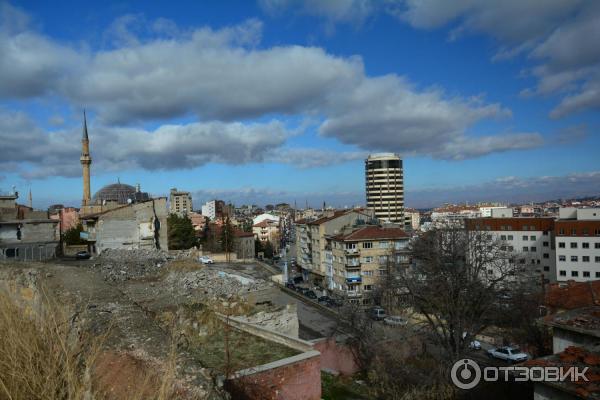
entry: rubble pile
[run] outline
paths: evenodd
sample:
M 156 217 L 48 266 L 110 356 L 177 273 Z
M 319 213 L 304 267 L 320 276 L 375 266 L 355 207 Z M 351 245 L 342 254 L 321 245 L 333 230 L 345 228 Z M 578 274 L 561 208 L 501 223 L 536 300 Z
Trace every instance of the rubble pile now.
M 205 268 L 200 270 L 183 273 L 173 272 L 166 277 L 165 283 L 172 286 L 175 291 L 186 290 L 184 291 L 198 290 L 210 298 L 217 298 L 221 297 L 226 298 L 233 295 L 243 296 L 249 292 L 264 290 L 272 287 L 274 283 L 262 280 L 247 278 Z
M 135 250 L 105 249 L 95 260 L 93 268 L 99 270 L 105 280 L 111 282 L 121 282 L 146 276 L 156 274 L 164 267 L 167 262 L 175 257 L 163 251 L 156 249 L 139 249 Z

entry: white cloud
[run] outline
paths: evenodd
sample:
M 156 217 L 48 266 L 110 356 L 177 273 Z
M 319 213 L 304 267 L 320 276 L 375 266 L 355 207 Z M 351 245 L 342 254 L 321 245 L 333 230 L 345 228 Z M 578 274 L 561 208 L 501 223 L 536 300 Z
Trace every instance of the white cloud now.
M 100 124 L 107 127 L 145 120 L 163 120 L 194 113 L 203 121 L 215 120 L 228 121 L 278 115 L 302 116 L 322 120 L 320 134 L 357 146 L 364 151 L 385 149 L 406 154 L 432 155 L 436 157 L 458 159 L 523 147 L 505 145 L 511 136 L 500 135 L 477 139 L 467 133 L 478 121 L 508 116 L 511 112 L 498 104 L 487 104 L 480 98 L 449 97 L 440 89 L 418 89 L 405 78 L 394 74 L 368 78 L 361 57 L 336 57 L 317 47 L 287 46 L 259 48 L 262 24 L 256 20 L 218 30 L 207 28 L 182 31 L 167 20 L 147 21 L 139 16 L 126 16 L 114 22 L 109 31 L 113 38 L 113 47 L 106 50 L 80 52 L 51 40 L 31 30 L 12 31 L 2 30 L 0 48 L 7 46 L 10 62 L 0 61 L 0 75 L 12 78 L 0 82 L 0 95 L 9 98 L 40 95 L 47 93 L 64 96 L 73 104 L 90 108 L 98 113 Z M 178 161 L 178 165 L 204 163 L 207 157 L 187 155 Z M 133 138 L 140 135 L 140 129 L 118 128 Z M 166 127 L 151 136 L 170 138 Z M 164 164 L 157 161 L 136 164 L 146 167 Z M 177 150 L 162 139 L 164 148 Z M 178 135 L 185 136 L 187 131 L 180 128 Z M 467 151 L 461 152 L 461 144 L 466 144 Z M 203 122 L 203 128 L 216 123 Z M 166 156 L 165 166 L 172 162 Z
M 454 39 L 467 32 L 483 32 L 497 39 L 500 47 L 493 60 L 502 60 L 526 53 L 530 61 L 536 63 L 528 72 L 538 79 L 536 87 L 522 90 L 523 96 L 558 94 L 563 96 L 558 104 L 550 113 L 551 117 L 558 118 L 585 110 L 600 108 L 600 48 L 594 39 L 600 37 L 600 2 L 592 0 L 511 0 L 491 2 L 483 0 L 463 0 L 455 1 L 433 0 L 405 0 L 405 7 L 398 14 L 401 19 L 418 28 L 436 28 L 455 24 L 449 38 Z

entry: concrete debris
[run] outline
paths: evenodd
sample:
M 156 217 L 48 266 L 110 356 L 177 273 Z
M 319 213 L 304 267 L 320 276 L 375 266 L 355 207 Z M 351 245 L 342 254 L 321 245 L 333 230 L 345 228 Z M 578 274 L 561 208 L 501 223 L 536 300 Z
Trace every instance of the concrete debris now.
M 165 284 L 172 285 L 175 291 L 186 290 L 184 291 L 197 290 L 203 292 L 207 298 L 226 298 L 237 295 L 242 296 L 248 293 L 268 289 L 272 287 L 273 283 L 262 280 L 246 279 L 240 279 L 232 274 L 225 274 L 219 271 L 208 269 L 202 269 L 200 270 L 183 273 L 179 272 L 170 272 L 165 280 Z

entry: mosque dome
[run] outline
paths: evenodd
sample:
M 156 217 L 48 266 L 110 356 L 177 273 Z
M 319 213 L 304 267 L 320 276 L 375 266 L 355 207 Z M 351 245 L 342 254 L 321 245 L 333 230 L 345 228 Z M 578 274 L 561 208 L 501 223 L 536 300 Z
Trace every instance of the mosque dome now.
M 104 204 L 107 202 L 115 202 L 119 204 L 126 204 L 139 201 L 147 200 L 148 196 L 147 193 L 142 193 L 135 187 L 130 185 L 119 183 L 111 184 L 105 186 L 95 193 L 93 197 L 92 204 Z

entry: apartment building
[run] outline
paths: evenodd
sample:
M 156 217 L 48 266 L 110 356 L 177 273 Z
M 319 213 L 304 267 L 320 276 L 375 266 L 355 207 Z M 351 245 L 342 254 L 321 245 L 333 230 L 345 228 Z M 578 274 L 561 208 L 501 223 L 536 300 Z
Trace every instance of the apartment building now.
M 492 218 L 475 218 L 469 221 L 468 226 L 473 229 L 488 231 L 497 239 L 503 241 L 506 250 L 515 254 L 515 262 L 528 269 L 531 274 L 540 276 L 546 283 L 556 281 L 556 254 L 553 235 L 555 219 L 549 218 Z
M 391 228 L 370 225 L 356 228 L 347 233 L 343 233 L 328 238 L 327 252 L 328 256 L 327 264 L 332 270 L 332 280 L 328 288 L 337 294 L 347 298 L 352 302 L 367 305 L 372 301 L 371 295 L 380 281 L 391 273 L 396 272 L 401 268 L 408 266 L 410 259 L 406 250 L 409 242 L 409 236 L 403 229 L 392 227 Z
M 405 209 L 404 212 L 404 217 L 405 219 L 404 224 L 404 228 L 408 230 L 413 230 L 415 231 L 420 229 L 420 213 L 418 210 L 414 209 Z
M 558 281 L 574 280 L 580 282 L 600 279 L 600 208 L 569 208 L 559 209 L 559 219 L 555 222 L 556 242 L 556 264 Z
M 366 198 L 367 202 L 367 207 L 374 209 L 376 218 L 384 222 L 395 222 L 404 224 L 404 197 L 403 174 L 403 165 L 399 155 L 392 153 L 379 153 L 370 155 L 365 161 Z
M 280 222 L 266 219 L 252 226 L 252 234 L 263 243 L 271 242 L 275 253 L 279 251 L 280 243 L 279 223 Z
M 332 279 L 332 275 L 328 273 L 329 269 L 326 264 L 326 247 L 327 241 L 325 237 L 338 234 L 345 228 L 351 227 L 358 224 L 363 224 L 374 222 L 374 211 L 370 209 L 357 209 L 355 210 L 343 210 L 337 211 L 331 210 L 327 211 L 325 216 L 311 221 L 307 220 L 302 220 L 296 221 L 295 232 L 296 230 L 296 240 L 298 251 L 297 262 L 302 271 L 303 276 L 305 280 L 311 280 L 316 284 L 327 286 Z
M 192 198 L 189 192 L 182 191 L 178 191 L 175 187 L 170 190 L 169 203 L 169 209 L 170 213 L 174 213 L 180 215 L 187 215 L 193 211 L 192 206 Z

